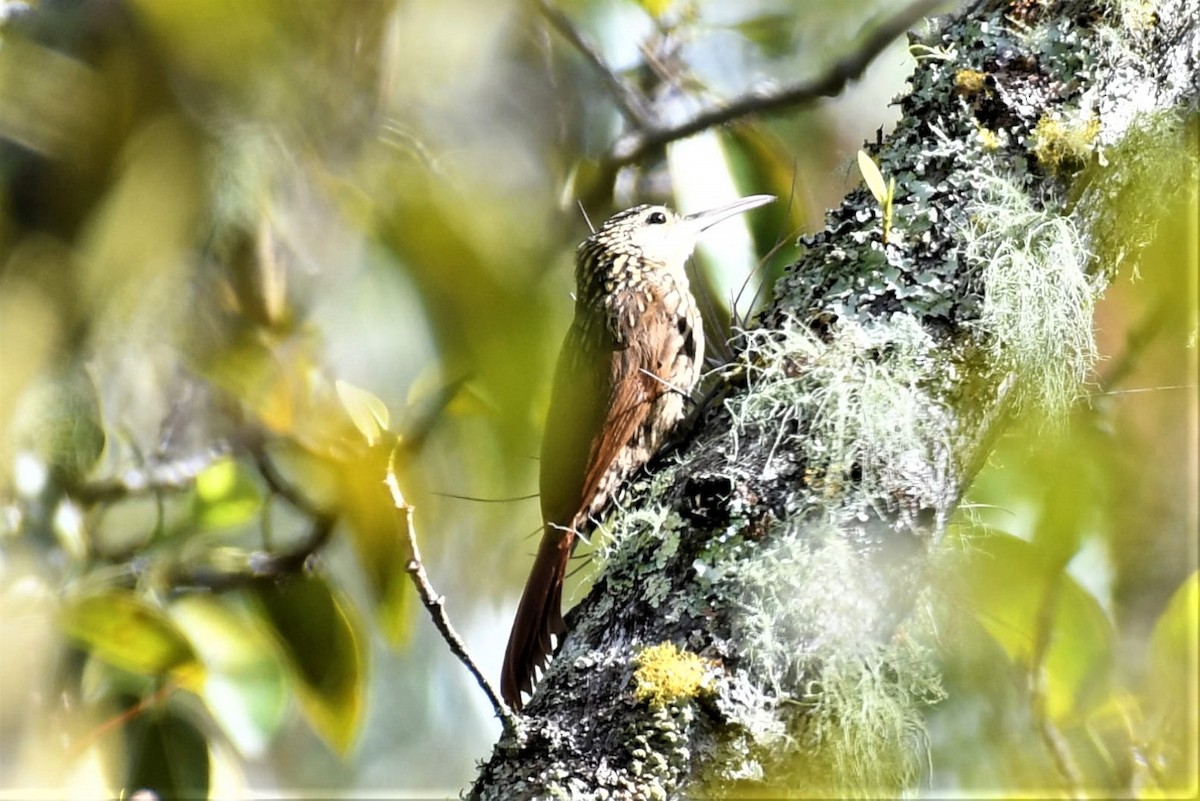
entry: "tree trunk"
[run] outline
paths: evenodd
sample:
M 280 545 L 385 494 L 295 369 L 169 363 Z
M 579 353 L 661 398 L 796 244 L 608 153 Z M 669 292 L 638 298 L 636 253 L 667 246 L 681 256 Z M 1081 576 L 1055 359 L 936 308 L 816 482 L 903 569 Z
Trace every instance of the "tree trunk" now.
M 1039 410 L 1052 420 L 1072 404 L 1093 363 L 1092 304 L 1118 268 L 1150 240 L 1169 194 L 1187 192 L 1196 175 L 1194 151 L 1200 0 L 1077 2 L 992 1 L 937 20 L 911 42 L 917 64 L 897 127 L 872 154 L 885 182 L 882 201 L 860 187 L 828 215 L 824 231 L 802 240 L 802 255 L 777 285 L 771 308 L 734 343 L 739 356 L 719 374 L 725 393 L 709 406 L 685 442 L 624 491 L 606 525 L 613 540 L 592 591 L 570 615 L 570 630 L 527 709 L 522 736 L 502 738 L 476 780 L 473 797 L 667 798 L 679 795 L 757 793 L 895 794 L 915 779 L 923 758 L 922 707 L 941 693 L 931 660 L 906 632 L 946 521 L 1014 409 Z

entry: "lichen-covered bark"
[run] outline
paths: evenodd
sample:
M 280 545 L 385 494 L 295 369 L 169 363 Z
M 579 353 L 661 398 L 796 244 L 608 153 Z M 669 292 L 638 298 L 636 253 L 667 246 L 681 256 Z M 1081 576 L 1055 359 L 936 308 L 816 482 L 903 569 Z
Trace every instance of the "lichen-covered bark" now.
M 941 692 L 927 658 L 906 634 L 909 613 L 924 585 L 924 564 L 947 519 L 1012 406 L 1037 406 L 1052 417 L 1070 404 L 1093 359 L 1091 304 L 1115 270 L 1153 236 L 1154 211 L 1114 227 L 1115 202 L 1171 171 L 1180 192 L 1197 170 L 1183 138 L 1198 105 L 1198 0 L 1049 2 L 983 2 L 937 22 L 912 42 L 918 63 L 900 123 L 873 155 L 894 187 L 889 213 L 863 188 L 829 213 L 825 230 L 803 240 L 803 254 L 777 286 L 773 306 L 737 343 L 740 355 L 720 376 L 728 392 L 710 406 L 687 441 L 624 492 L 609 522 L 612 544 L 594 589 L 570 616 L 572 628 L 527 709 L 523 737 L 502 739 L 471 791 L 479 798 L 656 798 L 785 786 L 793 792 L 895 794 L 918 774 L 922 707 Z M 708 679 L 681 695 L 643 688 L 671 671 L 639 672 L 642 649 L 668 641 L 705 660 Z

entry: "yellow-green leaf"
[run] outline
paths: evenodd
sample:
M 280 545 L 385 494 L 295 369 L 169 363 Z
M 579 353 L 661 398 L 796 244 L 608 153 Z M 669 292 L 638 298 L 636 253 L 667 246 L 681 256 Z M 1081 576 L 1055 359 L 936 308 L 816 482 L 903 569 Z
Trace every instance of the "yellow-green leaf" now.
M 353 464 L 345 465 L 340 472 L 342 505 L 360 565 L 367 578 L 375 605 L 376 623 L 392 645 L 404 642 L 411 630 L 409 605 L 412 589 L 405 567 L 409 556 L 393 503 L 383 483 L 387 468 L 389 452 L 386 448 L 374 448 Z
M 206 678 L 199 693 L 208 709 L 244 757 L 259 757 L 282 723 L 287 706 L 286 673 L 272 646 L 270 634 L 262 624 L 252 620 L 223 600 L 205 595 L 189 595 L 170 605 L 171 616 L 187 636 L 206 667 Z
M 253 594 L 264 614 L 264 618 L 274 630 L 294 679 L 301 710 L 315 731 L 338 753 L 347 753 L 359 729 L 363 711 L 364 673 L 358 625 L 351 619 L 346 602 L 334 594 L 327 582 L 317 576 L 304 576 L 277 583 L 263 583 L 255 587 Z
M 1197 627 L 1197 615 L 1200 610 L 1200 572 L 1193 572 L 1175 592 L 1155 624 L 1151 640 L 1151 670 L 1158 675 L 1168 675 L 1185 671 L 1190 657 L 1194 652 Z
M 369 446 L 373 446 L 379 442 L 382 434 L 388 429 L 390 417 L 386 404 L 379 398 L 368 391 L 341 380 L 336 380 L 335 386 L 339 399 L 356 427 L 366 440 Z
M 316 359 L 307 340 L 284 340 L 264 335 L 255 336 L 245 335 L 229 347 L 223 349 L 210 361 L 201 365 L 204 377 L 242 402 L 250 413 L 271 432 L 290 433 L 297 429 L 298 414 L 302 411 L 306 396 L 303 378 Z
M 754 232 L 760 251 L 765 252 L 774 247 L 781 238 L 786 238 L 792 231 L 806 227 L 808 223 L 805 204 L 792 199 L 796 195 L 804 195 L 804 187 L 797 183 L 799 178 L 795 156 L 789 152 L 786 143 L 766 126 L 753 123 L 742 123 L 720 130 L 720 140 L 739 194 L 774 194 L 777 198 L 776 202 L 757 209 L 746 218 Z
M 195 512 L 197 521 L 207 528 L 223 528 L 235 526 L 255 518 L 261 509 L 263 498 L 259 487 L 251 476 L 236 460 L 226 458 L 215 463 L 197 475 Z
M 721 129 L 718 134 L 730 172 L 740 195 L 767 193 L 778 197 L 776 202 L 760 208 L 745 217 L 753 239 L 758 263 L 750 276 L 739 276 L 735 293 L 740 294 L 739 313 L 745 314 L 755 306 L 751 301 L 756 299 L 759 306 L 772 294 L 764 289 L 773 285 L 795 258 L 795 251 L 789 244 L 795 240 L 795 233 L 809 227 L 806 203 L 800 200 L 807 193 L 798 182 L 800 176 L 795 157 L 780 138 L 764 125 L 747 122 Z
M 145 675 L 161 675 L 172 671 L 189 689 L 197 683 L 202 674 L 194 652 L 186 637 L 161 609 L 148 603 L 133 593 L 125 590 L 114 590 L 71 600 L 61 612 L 61 625 L 66 634 L 79 642 L 99 659 L 124 670 Z
M 1146 705 L 1151 723 L 1147 747 L 1158 766 L 1161 785 L 1166 797 L 1195 783 L 1195 734 L 1197 727 L 1196 689 L 1194 671 L 1196 652 L 1197 627 L 1200 622 L 1200 572 L 1193 572 L 1175 592 L 1155 625 L 1151 639 L 1149 659 L 1150 665 Z
M 652 16 L 657 19 L 660 18 L 669 11 L 674 4 L 674 0 L 638 0 L 639 4 Z
M 1113 628 L 1097 601 L 1065 572 L 1053 567 L 1044 552 L 1022 539 L 1004 534 L 992 532 L 970 540 L 962 584 L 968 606 L 986 631 L 1014 661 L 1028 669 L 1038 652 L 1039 637 L 1043 638 L 1041 666 L 1047 713 L 1054 720 L 1076 719 L 1105 698 L 1113 661 Z
M 858 166 L 868 188 L 878 203 L 883 207 L 888 197 L 887 185 L 881 172 L 875 162 L 865 151 L 860 149 L 857 154 Z
M 184 3 L 161 3 L 148 0 L 136 0 L 131 4 L 146 28 L 156 37 L 158 45 L 200 75 L 241 85 L 246 74 L 263 70 L 277 55 L 284 34 L 286 17 L 278 4 L 272 0 L 253 0 L 249 2 L 235 2 L 231 0 L 200 0 Z
M 737 22 L 732 27 L 748 40 L 753 43 L 769 58 L 779 58 L 792 54 L 796 48 L 797 28 L 796 13 L 766 13 Z

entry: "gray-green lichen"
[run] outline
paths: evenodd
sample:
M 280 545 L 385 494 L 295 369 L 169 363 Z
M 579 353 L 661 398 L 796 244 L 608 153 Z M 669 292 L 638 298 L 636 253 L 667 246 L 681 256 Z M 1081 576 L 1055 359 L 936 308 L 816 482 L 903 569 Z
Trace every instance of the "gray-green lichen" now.
M 768 784 L 818 794 L 875 797 L 897 794 L 914 779 L 920 769 L 913 743 L 923 740 L 921 709 L 941 698 L 940 684 L 930 656 L 900 629 L 881 637 L 879 621 L 888 617 L 888 596 L 873 591 L 873 581 L 863 579 L 878 570 L 836 527 L 800 525 L 782 529 L 759 558 L 741 563 L 736 579 L 741 595 L 734 617 L 733 637 L 749 645 L 739 662 L 751 686 L 767 689 L 778 728 L 756 725 L 763 739 L 745 754 L 763 765 Z M 722 767 L 747 772 L 730 753 L 721 763 Z M 753 730 L 759 710 L 750 710 L 744 729 Z
M 900 313 L 865 323 L 838 321 L 823 339 L 790 319 L 773 331 L 745 331 L 739 368 L 745 372 L 747 391 L 730 399 L 726 405 L 732 424 L 732 462 L 740 461 L 740 435 L 770 426 L 776 433 L 766 457 L 766 470 L 773 470 L 772 458 L 781 451 L 804 466 L 804 481 L 824 502 L 844 496 L 852 486 L 861 498 L 891 498 L 899 515 L 909 521 L 916 510 L 941 508 L 947 501 L 936 492 L 946 486 L 952 425 L 938 397 L 953 379 L 955 366 L 936 356 L 936 343 L 928 332 L 912 315 Z

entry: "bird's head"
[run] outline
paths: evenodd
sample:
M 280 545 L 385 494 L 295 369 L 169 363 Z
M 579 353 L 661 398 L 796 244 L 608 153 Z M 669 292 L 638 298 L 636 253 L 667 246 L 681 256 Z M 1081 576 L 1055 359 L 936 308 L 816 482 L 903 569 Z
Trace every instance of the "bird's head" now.
M 610 218 L 587 240 L 613 251 L 639 257 L 645 262 L 668 267 L 681 266 L 692 253 L 701 232 L 723 220 L 773 201 L 774 195 L 753 195 L 713 209 L 686 215 L 679 214 L 664 205 L 640 205 L 619 213 Z

